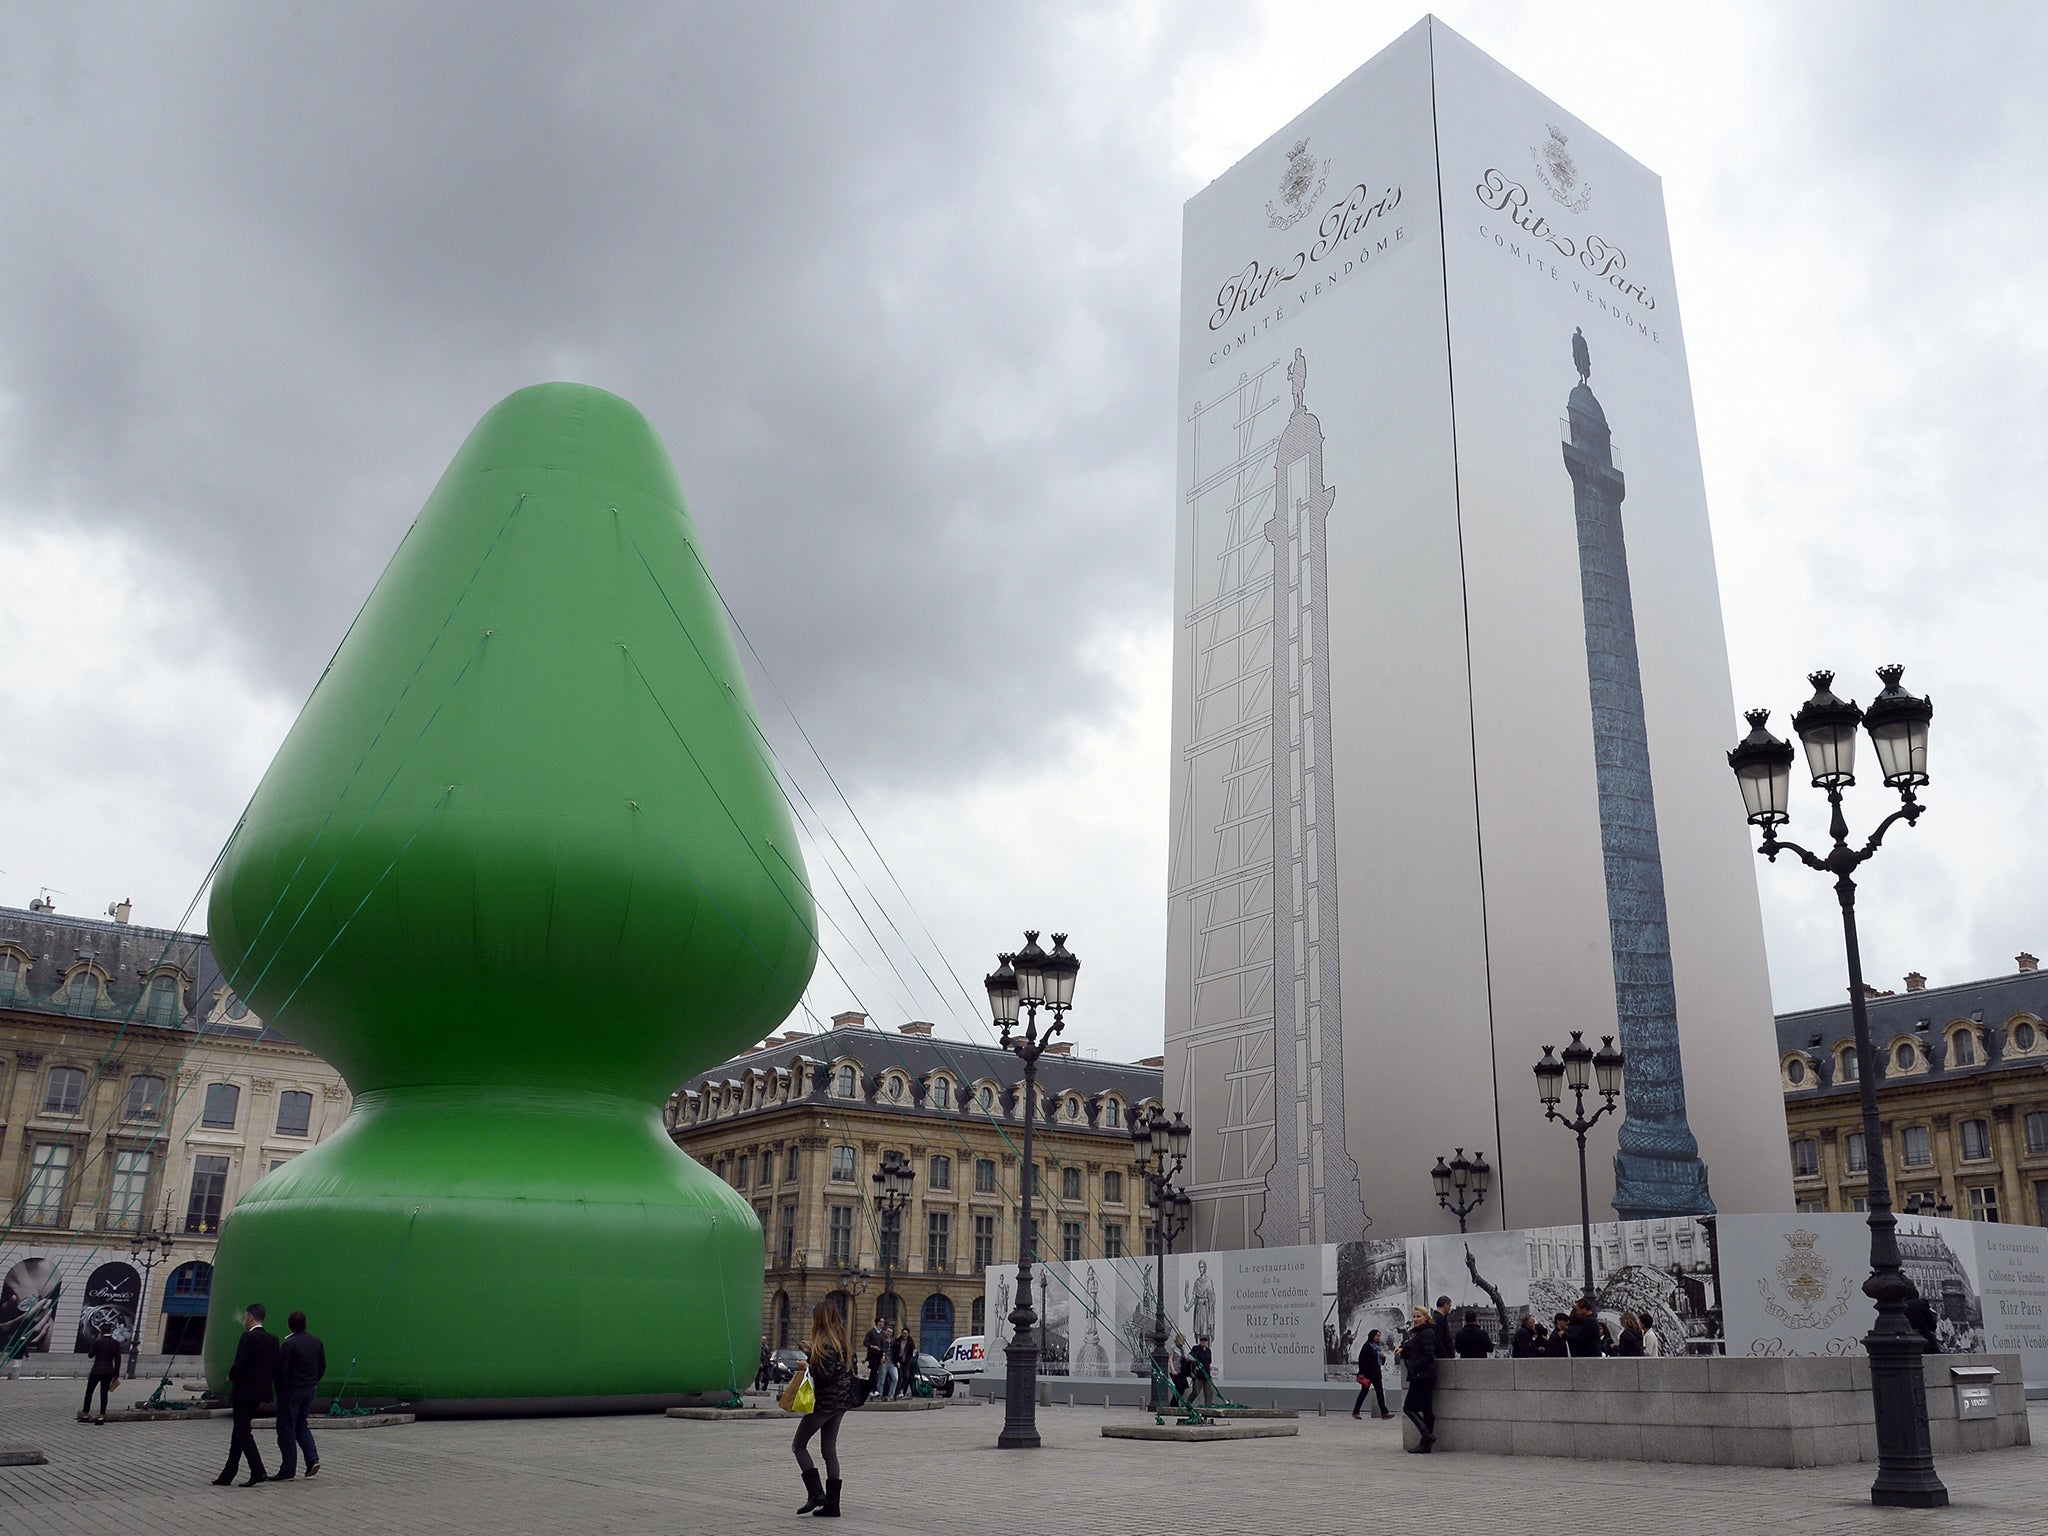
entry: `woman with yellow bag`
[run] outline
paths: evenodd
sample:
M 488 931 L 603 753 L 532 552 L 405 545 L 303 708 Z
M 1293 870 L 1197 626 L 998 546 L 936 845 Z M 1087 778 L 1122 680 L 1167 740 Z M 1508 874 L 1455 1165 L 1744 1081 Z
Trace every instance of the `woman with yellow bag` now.
M 792 1445 L 809 1497 L 798 1513 L 810 1513 L 818 1517 L 839 1517 L 842 1482 L 836 1448 L 837 1436 L 848 1405 L 850 1346 L 843 1319 L 831 1301 L 820 1302 L 813 1308 L 806 1370 L 793 1382 L 794 1398 L 787 1405 L 803 1414 Z M 826 1468 L 823 1482 L 806 1446 L 817 1434 Z

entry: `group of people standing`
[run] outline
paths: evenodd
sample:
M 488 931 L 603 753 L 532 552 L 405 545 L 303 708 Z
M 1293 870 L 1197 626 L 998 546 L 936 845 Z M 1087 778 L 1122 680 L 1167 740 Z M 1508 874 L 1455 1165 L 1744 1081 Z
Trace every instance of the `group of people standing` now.
M 1535 1316 L 1525 1315 L 1515 1331 L 1510 1348 L 1512 1357 L 1655 1357 L 1663 1352 L 1661 1339 L 1654 1327 L 1632 1310 L 1624 1310 L 1619 1316 L 1620 1332 L 1617 1338 L 1606 1322 L 1598 1317 L 1589 1299 L 1581 1297 L 1569 1313 L 1556 1313 L 1547 1332 Z
M 907 1327 L 898 1327 L 878 1317 L 864 1339 L 867 1360 L 869 1392 L 885 1401 L 913 1395 L 918 1376 L 918 1340 Z
M 1454 1329 L 1450 1297 L 1438 1296 L 1434 1310 L 1418 1306 L 1413 1309 L 1410 1330 L 1393 1353 L 1403 1368 L 1405 1387 L 1402 1412 L 1417 1428 L 1419 1440 L 1410 1453 L 1429 1454 L 1436 1438 L 1433 1400 L 1439 1361 L 1452 1358 L 1486 1358 L 1494 1352 L 1494 1342 L 1471 1309 L 1463 1313 L 1463 1326 Z M 1569 1313 L 1557 1314 L 1549 1331 L 1533 1315 L 1525 1315 L 1512 1334 L 1509 1352 L 1515 1358 L 1550 1356 L 1654 1356 L 1662 1353 L 1660 1336 L 1635 1311 L 1620 1313 L 1620 1335 L 1614 1337 L 1589 1298 L 1581 1297 Z M 1391 1419 L 1383 1387 L 1389 1352 L 1379 1329 L 1372 1329 L 1362 1345 L 1357 1364 L 1358 1393 L 1351 1415 L 1357 1420 L 1370 1405 L 1376 1418 Z

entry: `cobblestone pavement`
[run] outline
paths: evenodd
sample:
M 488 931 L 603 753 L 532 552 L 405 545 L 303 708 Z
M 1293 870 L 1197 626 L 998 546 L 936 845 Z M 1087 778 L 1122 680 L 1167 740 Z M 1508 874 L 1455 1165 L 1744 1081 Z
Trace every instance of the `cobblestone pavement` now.
M 2039 1536 L 2048 1531 L 2048 1403 L 2034 1407 L 2037 1446 L 1948 1459 L 1940 1467 L 1954 1503 L 1946 1512 L 1872 1511 L 1865 1465 L 1798 1471 L 1402 1454 L 1394 1422 L 1305 1418 L 1298 1438 L 1189 1446 L 1104 1440 L 1099 1426 L 1132 1410 L 1040 1409 L 1045 1447 L 1036 1453 L 994 1450 L 1001 1409 L 980 1403 L 925 1414 L 851 1414 L 839 1442 L 848 1482 L 842 1531 L 986 1536 L 991 1528 L 1095 1536 L 1228 1532 L 1228 1536 L 1354 1531 L 1482 1536 L 1567 1528 L 1576 1536 L 1770 1532 L 1777 1536 L 1937 1531 L 1983 1536 Z M 783 1421 L 708 1423 L 654 1416 L 433 1422 L 384 1429 L 319 1429 L 324 1466 L 318 1479 L 248 1489 L 211 1487 L 229 1439 L 227 1421 L 90 1426 L 73 1423 L 79 1387 L 71 1381 L 0 1382 L 0 1442 L 40 1445 L 48 1465 L 0 1468 L 0 1530 L 12 1536 L 123 1532 L 464 1533 L 748 1533 L 789 1530 L 801 1495 Z M 258 1425 L 267 1458 L 275 1437 Z

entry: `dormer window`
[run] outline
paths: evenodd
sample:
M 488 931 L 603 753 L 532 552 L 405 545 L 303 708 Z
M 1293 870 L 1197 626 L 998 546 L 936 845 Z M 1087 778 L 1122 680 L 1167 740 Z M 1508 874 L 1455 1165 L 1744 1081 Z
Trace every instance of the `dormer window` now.
M 179 977 L 170 972 L 160 972 L 150 980 L 144 1006 L 144 1021 L 153 1025 L 169 1025 L 178 1021 L 183 1012 L 183 988 Z
M 1081 1105 L 1079 1099 L 1071 1096 L 1065 1100 L 1065 1116 L 1070 1121 L 1077 1121 L 1081 1115 Z
M 1950 1067 L 1968 1067 L 1976 1064 L 1976 1053 L 1974 1033 L 1968 1027 L 1955 1030 L 1950 1039 Z
M 950 1081 L 942 1076 L 933 1080 L 929 1094 L 931 1105 L 940 1110 L 950 1109 Z
M 67 1007 L 93 1011 L 99 1006 L 101 995 L 101 986 L 99 978 L 90 966 L 81 966 L 69 975 L 63 993 Z
M 905 1080 L 899 1074 L 891 1074 L 888 1081 L 888 1096 L 893 1101 L 901 1101 L 905 1095 Z
M 992 1087 L 985 1085 L 979 1089 L 978 1098 L 979 1107 L 985 1112 L 994 1112 L 995 1106 L 995 1095 Z
M 1787 1085 L 1792 1088 L 1800 1088 L 1808 1084 L 1809 1074 L 1806 1061 L 1803 1057 L 1796 1055 L 1787 1058 L 1784 1064 L 1784 1078 Z
M 2033 1052 L 2039 1040 L 2038 1032 L 2033 1024 L 2024 1020 L 2014 1023 L 2009 1034 L 2013 1048 L 2020 1053 Z
M 1845 1047 L 1837 1054 L 1837 1082 L 1845 1084 L 1856 1083 L 1859 1079 L 1859 1059 L 1853 1047 Z
M 1121 1127 L 1121 1111 L 1119 1101 L 1112 1098 L 1105 1102 L 1103 1116 L 1105 1124 L 1111 1128 Z
M 836 1069 L 834 1091 L 835 1095 L 844 1098 L 852 1098 L 856 1096 L 857 1075 L 855 1067 L 850 1064 L 844 1064 Z
M 10 999 L 23 995 L 24 966 L 22 955 L 11 951 L 0 951 L 0 999 Z

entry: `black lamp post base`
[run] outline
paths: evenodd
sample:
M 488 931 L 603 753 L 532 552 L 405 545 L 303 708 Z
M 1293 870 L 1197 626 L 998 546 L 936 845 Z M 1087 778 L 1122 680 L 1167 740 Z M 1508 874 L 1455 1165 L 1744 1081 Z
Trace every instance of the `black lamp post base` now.
M 1935 1471 L 1928 1422 L 1921 1340 L 1896 1317 L 1884 1317 L 1864 1342 L 1871 1369 L 1873 1405 L 1879 1444 L 1879 1471 L 1870 1493 L 1875 1506 L 1924 1508 L 1945 1507 L 1950 1496 Z
M 1035 1418 L 1039 1350 L 1035 1341 L 1023 1347 L 1013 1343 L 1006 1351 L 1005 1421 L 997 1440 L 998 1448 L 1039 1448 L 1041 1441 Z

